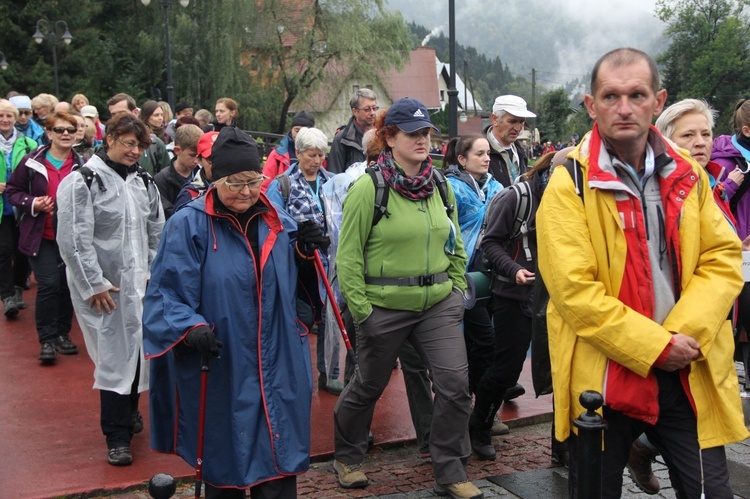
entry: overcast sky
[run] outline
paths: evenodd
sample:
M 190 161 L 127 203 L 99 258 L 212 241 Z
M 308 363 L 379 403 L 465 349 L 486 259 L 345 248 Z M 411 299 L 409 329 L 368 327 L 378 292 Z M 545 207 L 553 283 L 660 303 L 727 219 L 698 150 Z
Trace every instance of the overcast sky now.
M 520 74 L 530 73 L 531 68 L 558 72 L 548 76 L 552 85 L 557 80 L 569 80 L 570 76 L 588 73 L 599 56 L 616 47 L 629 46 L 641 49 L 655 56 L 664 48 L 664 39 L 661 33 L 663 24 L 654 17 L 655 0 L 530 0 L 502 2 L 498 0 L 457 0 L 455 4 L 456 14 L 456 35 L 458 43 L 474 46 L 478 51 L 491 57 L 499 56 Z M 414 21 L 428 28 L 442 28 L 443 33 L 448 36 L 448 0 L 387 0 L 389 8 L 400 11 L 407 21 Z M 513 56 L 521 52 L 514 42 L 530 44 L 541 40 L 546 56 L 542 64 Z M 500 43 L 493 31 L 511 31 L 514 44 Z

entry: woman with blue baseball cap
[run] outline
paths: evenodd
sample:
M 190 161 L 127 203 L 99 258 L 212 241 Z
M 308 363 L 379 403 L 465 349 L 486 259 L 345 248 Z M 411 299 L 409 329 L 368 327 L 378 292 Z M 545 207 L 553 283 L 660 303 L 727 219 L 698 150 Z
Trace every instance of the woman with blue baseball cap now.
M 441 183 L 429 157 L 430 135 L 433 129 L 427 108 L 414 98 L 402 98 L 376 118 L 374 141 L 379 142 L 382 151 L 375 165 L 386 185 L 388 198 L 384 216 L 373 225 L 377 190 L 375 183 L 377 176 L 364 175 L 355 182 L 344 201 L 337 260 L 340 288 L 358 328 L 357 350 L 359 373 L 353 376 L 341 395 L 334 412 L 335 436 L 335 467 L 339 482 L 344 488 L 362 488 L 369 483 L 362 466 L 367 447 L 368 428 L 377 401 L 388 383 L 393 366 L 404 342 L 409 341 L 427 362 L 432 375 L 435 395 L 430 441 L 430 450 L 435 478 L 435 493 L 456 498 L 482 498 L 482 492 L 468 481 L 464 465 L 470 453 L 467 429 L 470 412 L 467 357 L 462 332 L 464 278 L 466 258 L 455 210 L 445 210 L 457 202 L 448 182 Z M 446 203 L 438 191 L 445 188 Z

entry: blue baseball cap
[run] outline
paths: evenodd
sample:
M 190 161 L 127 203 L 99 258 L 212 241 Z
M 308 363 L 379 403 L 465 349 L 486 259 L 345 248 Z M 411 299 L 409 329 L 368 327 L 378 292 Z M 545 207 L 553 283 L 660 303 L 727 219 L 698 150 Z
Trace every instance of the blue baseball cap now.
M 385 118 L 384 125 L 396 125 L 402 132 L 409 133 L 425 128 L 432 128 L 439 133 L 439 129 L 431 124 L 428 110 L 421 102 L 413 98 L 405 97 L 396 101 L 388 108 Z

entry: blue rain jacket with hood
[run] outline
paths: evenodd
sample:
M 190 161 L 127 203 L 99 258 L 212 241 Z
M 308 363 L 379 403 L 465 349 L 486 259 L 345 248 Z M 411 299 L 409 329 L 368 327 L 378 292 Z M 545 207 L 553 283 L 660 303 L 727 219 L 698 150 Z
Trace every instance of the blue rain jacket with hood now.
M 284 212 L 275 208 L 262 193 L 259 199 L 258 246 L 260 261 L 256 264 L 250 244 L 234 217 L 216 210 L 212 186 L 205 195 L 192 201 L 168 220 L 153 267 L 144 310 L 144 347 L 151 364 L 151 445 L 157 451 L 179 454 L 192 467 L 196 462 L 200 388 L 201 384 L 200 354 L 184 345 L 182 340 L 190 330 L 202 325 L 210 326 L 223 344 L 219 359 L 211 358 L 209 366 L 205 426 L 203 477 L 212 486 L 249 487 L 264 481 L 305 472 L 309 467 L 312 378 L 308 339 L 296 319 L 297 268 L 295 258 L 296 222 Z

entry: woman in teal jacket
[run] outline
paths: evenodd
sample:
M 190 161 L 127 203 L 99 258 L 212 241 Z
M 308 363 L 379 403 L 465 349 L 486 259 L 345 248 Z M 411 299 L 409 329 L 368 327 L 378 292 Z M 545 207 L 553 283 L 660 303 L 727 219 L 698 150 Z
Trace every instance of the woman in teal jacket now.
M 369 482 L 361 467 L 367 447 L 368 428 L 376 402 L 387 385 L 402 344 L 409 340 L 426 361 L 432 374 L 435 397 L 430 442 L 436 493 L 461 497 L 482 497 L 481 491 L 467 480 L 464 464 L 470 452 L 467 430 L 470 405 L 466 352 L 462 332 L 466 258 L 454 209 L 449 216 L 433 179 L 433 168 L 429 155 L 431 125 L 426 107 L 416 99 L 402 98 L 376 119 L 376 140 L 382 144 L 382 151 L 376 166 L 381 172 L 389 190 L 386 214 L 373 226 L 376 190 L 371 175 L 363 175 L 352 187 L 344 201 L 337 261 L 340 288 L 358 326 L 358 349 L 359 375 L 353 376 L 341 396 L 334 412 L 335 454 L 334 467 L 344 488 L 362 488 Z M 453 191 L 447 186 L 449 206 L 456 206 Z
M 26 282 L 28 262 L 25 256 L 18 251 L 18 226 L 12 205 L 8 201 L 5 194 L 6 182 L 22 158 L 37 147 L 37 142 L 25 136 L 14 127 L 19 115 L 18 109 L 8 100 L 0 99 L 0 173 L 0 258 L 0 296 L 3 302 L 4 313 L 7 318 L 13 318 L 26 306 L 22 296 L 23 287 Z

